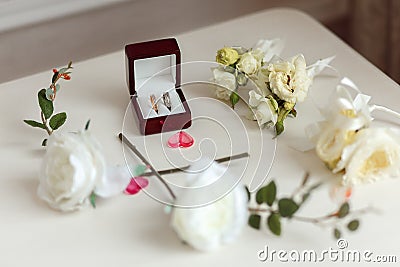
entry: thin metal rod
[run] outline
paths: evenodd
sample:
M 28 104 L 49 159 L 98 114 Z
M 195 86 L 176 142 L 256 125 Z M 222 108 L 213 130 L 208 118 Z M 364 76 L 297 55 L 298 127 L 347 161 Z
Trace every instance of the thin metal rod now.
M 242 158 L 249 157 L 249 155 L 246 151 L 245 153 L 243 153 L 226 157 L 218 159 L 215 159 L 216 162 L 221 163 L 226 162 L 232 160 L 240 159 Z M 186 165 L 188 166 L 182 166 L 184 167 L 170 169 L 158 171 L 159 174 L 161 175 L 165 175 L 172 174 L 178 172 L 184 171 L 190 168 L 190 165 Z M 150 176 L 153 174 L 149 172 L 150 173 L 145 173 L 141 176 Z
M 174 200 L 176 199 L 176 195 L 174 194 L 172 190 L 166 182 L 161 176 L 147 160 L 137 149 L 121 132 L 118 136 L 122 143 L 126 144 L 135 155 L 139 157 L 142 162 L 151 170 L 151 175 L 155 175 L 164 185 L 167 189 Z

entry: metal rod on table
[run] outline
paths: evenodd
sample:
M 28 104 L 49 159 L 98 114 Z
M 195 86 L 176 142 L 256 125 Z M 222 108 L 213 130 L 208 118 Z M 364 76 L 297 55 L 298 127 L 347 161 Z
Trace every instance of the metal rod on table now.
M 218 159 L 215 159 L 216 162 L 221 163 L 226 162 L 232 160 L 240 159 L 245 157 L 249 157 L 249 155 L 246 151 L 245 153 L 243 153 L 235 155 L 222 158 Z M 166 175 L 178 172 L 184 171 L 190 168 L 190 165 L 186 165 L 188 166 L 182 166 L 184 167 L 170 169 L 158 171 L 159 174 L 162 175 Z M 151 173 L 145 173 L 141 176 L 150 176 L 153 174 Z
M 151 175 L 155 175 L 165 186 L 175 201 L 176 197 L 172 190 L 166 182 L 161 176 L 147 160 L 137 149 L 121 132 L 118 136 L 122 143 L 126 144 L 135 155 L 139 157 L 142 162 L 151 170 Z

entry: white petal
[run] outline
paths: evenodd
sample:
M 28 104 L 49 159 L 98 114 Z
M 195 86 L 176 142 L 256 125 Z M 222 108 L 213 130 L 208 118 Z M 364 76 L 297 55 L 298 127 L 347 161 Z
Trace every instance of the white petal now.
M 103 197 L 111 197 L 121 193 L 125 190 L 129 183 L 132 177 L 127 166 L 116 166 L 114 167 L 108 167 L 106 170 L 106 174 L 99 182 L 96 186 L 95 191 L 96 195 Z

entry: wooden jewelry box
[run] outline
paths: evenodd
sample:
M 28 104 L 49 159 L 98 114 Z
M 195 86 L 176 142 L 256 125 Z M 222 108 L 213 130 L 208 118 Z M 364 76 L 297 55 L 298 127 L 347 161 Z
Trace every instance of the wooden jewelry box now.
M 125 46 L 126 63 L 126 74 L 127 82 L 131 98 L 132 106 L 141 134 L 147 135 L 170 131 L 179 130 L 190 127 L 191 123 L 191 112 L 181 88 L 181 53 L 177 42 L 175 38 L 170 38 L 139 43 L 131 44 Z M 164 93 L 168 93 L 170 104 L 169 108 L 163 97 Z M 151 98 L 154 98 L 153 104 Z

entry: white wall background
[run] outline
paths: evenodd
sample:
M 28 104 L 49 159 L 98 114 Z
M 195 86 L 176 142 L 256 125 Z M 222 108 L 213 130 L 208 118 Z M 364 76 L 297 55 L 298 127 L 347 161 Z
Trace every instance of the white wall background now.
M 347 0 L 177 0 L 0 0 L 0 82 L 6 81 L 63 65 L 70 60 L 77 61 L 82 60 L 122 49 L 128 43 L 171 36 L 205 26 L 267 8 L 282 6 L 296 7 L 303 10 L 324 21 L 331 20 L 344 15 L 348 9 Z
M 73 14 L 78 12 L 82 12 L 96 8 L 104 7 L 111 4 L 130 1 L 128 0 L 0 0 L 0 32 L 2 31 L 11 30 L 23 26 L 42 22 Z

